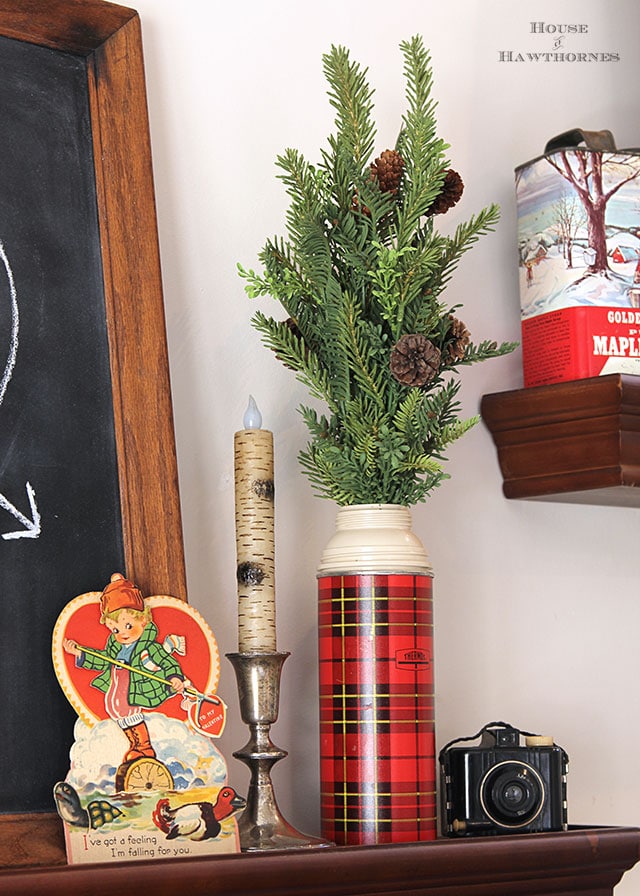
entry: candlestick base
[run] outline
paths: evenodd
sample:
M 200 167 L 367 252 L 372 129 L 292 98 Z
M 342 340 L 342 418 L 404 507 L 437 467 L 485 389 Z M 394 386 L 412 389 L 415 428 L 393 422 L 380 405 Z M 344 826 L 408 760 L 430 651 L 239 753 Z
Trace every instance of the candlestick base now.
M 278 718 L 280 682 L 282 667 L 289 653 L 250 652 L 226 654 L 236 673 L 242 721 L 249 726 L 250 739 L 242 749 L 234 752 L 233 756 L 245 763 L 250 770 L 251 776 L 246 807 L 237 820 L 242 852 L 331 846 L 328 841 L 301 833 L 287 822 L 278 808 L 271 778 L 271 767 L 279 760 L 287 756 L 287 752 L 276 747 L 270 739 L 270 727 Z

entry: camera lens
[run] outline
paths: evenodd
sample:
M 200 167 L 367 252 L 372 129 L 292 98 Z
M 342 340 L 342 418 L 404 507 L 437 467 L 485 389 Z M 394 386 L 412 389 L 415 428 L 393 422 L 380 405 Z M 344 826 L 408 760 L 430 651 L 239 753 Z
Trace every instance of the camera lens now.
M 525 790 L 520 785 L 514 784 L 510 784 L 504 788 L 502 795 L 504 803 L 511 806 L 515 809 L 522 805 L 526 795 Z
M 542 810 L 544 801 L 544 784 L 538 772 L 531 766 L 525 763 L 516 761 L 504 761 L 494 766 L 486 772 L 480 786 L 480 796 L 482 808 L 491 821 L 498 826 L 511 828 L 524 827 L 531 823 Z

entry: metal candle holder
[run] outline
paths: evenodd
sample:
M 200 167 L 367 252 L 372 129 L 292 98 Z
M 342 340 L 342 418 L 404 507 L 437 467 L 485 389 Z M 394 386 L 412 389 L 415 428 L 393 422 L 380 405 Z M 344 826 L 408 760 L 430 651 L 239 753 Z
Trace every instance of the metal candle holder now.
M 251 775 L 246 808 L 237 820 L 242 852 L 266 850 L 329 846 L 329 842 L 299 832 L 284 819 L 277 805 L 270 774 L 273 764 L 289 754 L 274 745 L 270 738 L 270 727 L 278 718 L 280 682 L 282 667 L 289 653 L 250 652 L 226 654 L 236 673 L 242 721 L 249 726 L 250 738 L 243 748 L 233 753 L 234 757 L 244 762 L 250 770 Z

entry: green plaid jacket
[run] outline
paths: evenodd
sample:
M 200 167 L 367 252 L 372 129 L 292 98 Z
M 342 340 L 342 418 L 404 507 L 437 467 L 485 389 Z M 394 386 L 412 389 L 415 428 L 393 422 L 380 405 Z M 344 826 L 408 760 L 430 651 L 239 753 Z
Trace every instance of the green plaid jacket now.
M 149 659 L 160 668 L 154 675 L 166 679 L 176 676 L 184 681 L 184 675 L 178 663 L 156 640 L 158 632 L 154 622 L 148 622 L 135 646 L 127 666 L 143 669 L 141 657 L 144 651 L 148 651 Z M 131 671 L 128 698 L 130 705 L 148 708 L 155 708 L 175 693 L 172 687 L 151 679 L 142 674 Z M 113 635 L 110 634 L 104 650 L 96 651 L 101 656 L 95 656 L 84 653 L 76 660 L 79 667 L 102 671 L 93 681 L 91 685 L 106 693 L 111 683 L 111 672 L 114 667 L 108 660 L 116 658 L 120 650 L 120 646 Z

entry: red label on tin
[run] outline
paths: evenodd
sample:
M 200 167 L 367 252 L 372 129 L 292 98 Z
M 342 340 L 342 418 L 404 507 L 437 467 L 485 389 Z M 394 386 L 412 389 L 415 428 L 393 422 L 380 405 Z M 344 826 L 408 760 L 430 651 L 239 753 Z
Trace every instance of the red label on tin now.
M 614 373 L 640 374 L 640 309 L 577 306 L 560 309 L 522 320 L 522 341 L 524 380 L 525 387 L 535 386 Z

